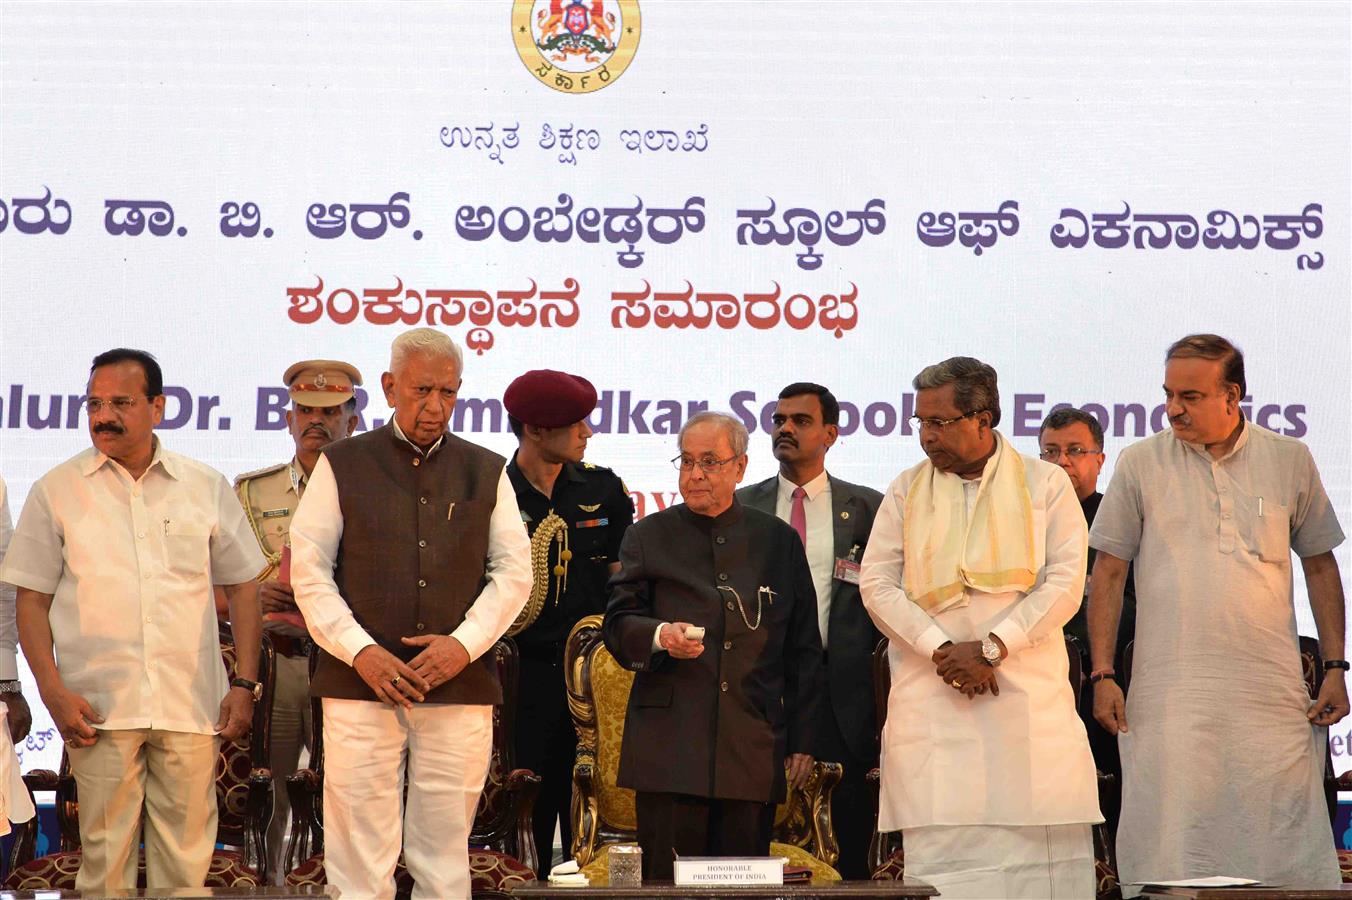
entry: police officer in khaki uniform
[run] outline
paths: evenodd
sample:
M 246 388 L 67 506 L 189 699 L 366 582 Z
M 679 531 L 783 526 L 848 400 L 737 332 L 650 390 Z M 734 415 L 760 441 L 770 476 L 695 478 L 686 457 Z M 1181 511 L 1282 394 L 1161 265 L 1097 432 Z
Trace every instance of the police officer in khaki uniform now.
M 363 383 L 359 370 L 345 362 L 313 359 L 293 364 L 284 375 L 292 403 L 285 418 L 296 449 L 292 461 L 240 475 L 234 486 L 268 564 L 257 577 L 264 622 L 276 651 L 275 695 L 271 727 L 270 765 L 274 778 L 274 815 L 269 831 L 269 853 L 280 884 L 284 834 L 289 818 L 289 802 L 283 778 L 297 770 L 301 748 L 309 745 L 310 711 L 308 692 L 308 636 L 293 595 L 283 556 L 289 544 L 289 525 L 303 494 L 308 478 L 324 447 L 353 433 L 358 422 L 355 388 Z
M 570 798 L 577 737 L 569 711 L 563 673 L 563 647 L 571 628 L 583 617 L 605 611 L 607 579 L 618 569 L 619 543 L 634 517 L 634 505 L 620 478 L 609 469 L 582 462 L 591 431 L 586 418 L 596 406 L 597 394 L 591 383 L 579 376 L 551 370 L 533 370 L 512 381 L 502 398 L 520 446 L 506 468 L 516 494 L 522 518 L 531 537 L 533 589 L 525 608 L 508 632 L 518 643 L 521 660 L 515 735 L 516 765 L 541 775 L 542 785 L 534 807 L 534 828 L 541 880 L 550 869 L 553 838 L 558 824 L 565 858 L 571 855 Z

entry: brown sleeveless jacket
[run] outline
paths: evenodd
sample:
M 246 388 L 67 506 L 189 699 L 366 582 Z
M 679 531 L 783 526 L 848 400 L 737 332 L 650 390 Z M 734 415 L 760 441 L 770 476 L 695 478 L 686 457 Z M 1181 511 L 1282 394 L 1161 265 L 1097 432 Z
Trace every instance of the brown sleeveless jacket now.
M 448 433 L 439 447 L 426 459 L 389 426 L 335 443 L 323 451 L 335 475 L 343 521 L 343 532 L 336 557 L 334 580 L 358 622 L 379 645 L 407 663 L 422 650 L 401 644 L 400 637 L 451 633 L 459 625 L 485 584 L 490 521 L 505 460 L 499 455 Z M 452 680 L 430 691 L 426 703 L 497 704 L 502 692 L 489 654 L 483 655 Z M 311 686 L 312 696 L 374 701 L 378 699 L 353 668 L 321 650 Z

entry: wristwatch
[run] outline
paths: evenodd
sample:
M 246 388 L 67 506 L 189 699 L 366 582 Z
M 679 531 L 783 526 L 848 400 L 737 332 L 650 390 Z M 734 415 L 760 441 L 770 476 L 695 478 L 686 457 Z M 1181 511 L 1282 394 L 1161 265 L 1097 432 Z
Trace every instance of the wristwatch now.
M 989 636 L 981 640 L 981 651 L 984 662 L 993 667 L 998 667 L 1001 662 L 1001 652 L 999 644 Z
M 263 687 L 261 682 L 252 681 L 241 677 L 235 677 L 230 682 L 230 686 L 233 687 L 243 688 L 251 693 L 254 700 L 257 701 L 261 699 Z

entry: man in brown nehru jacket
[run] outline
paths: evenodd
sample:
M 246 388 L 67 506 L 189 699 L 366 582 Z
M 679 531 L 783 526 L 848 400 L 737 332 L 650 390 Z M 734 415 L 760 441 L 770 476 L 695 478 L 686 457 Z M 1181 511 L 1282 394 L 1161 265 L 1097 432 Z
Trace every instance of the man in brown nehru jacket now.
M 530 599 L 511 629 L 521 653 L 521 674 L 515 735 L 516 765 L 536 772 L 544 780 L 533 811 L 540 877 L 547 876 L 557 822 L 564 857 L 571 854 L 570 800 L 576 737 L 566 697 L 563 670 L 563 646 L 572 627 L 584 616 L 605 612 L 607 579 L 617 570 L 620 541 L 633 520 L 634 508 L 626 487 L 612 470 L 582 462 L 591 429 L 585 419 L 598 402 L 594 386 L 582 377 L 552 370 L 533 370 L 513 380 L 503 397 L 519 447 L 506 468 L 532 545 L 533 588 Z
M 413 897 L 469 897 L 467 841 L 491 755 L 492 705 L 501 701 L 501 690 L 488 651 L 516 617 L 530 591 L 529 548 L 503 458 L 447 432 L 461 380 L 461 349 L 445 333 L 420 327 L 397 337 L 381 385 L 395 414 L 386 426 L 325 448 L 292 524 L 292 587 L 320 655 L 310 692 L 323 699 L 325 759 L 324 798 L 327 879 L 347 897 L 394 897 L 393 873 L 400 851 L 415 883 Z

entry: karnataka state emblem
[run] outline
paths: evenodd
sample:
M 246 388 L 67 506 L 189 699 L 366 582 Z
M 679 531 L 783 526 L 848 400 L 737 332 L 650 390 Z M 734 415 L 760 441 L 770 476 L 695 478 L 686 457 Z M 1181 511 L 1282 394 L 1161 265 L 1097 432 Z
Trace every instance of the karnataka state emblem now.
M 638 0 L 513 0 L 512 27 L 515 45 L 524 64 L 539 81 L 556 90 L 572 94 L 590 93 L 609 85 L 624 72 L 634 57 L 640 37 L 640 16 Z

